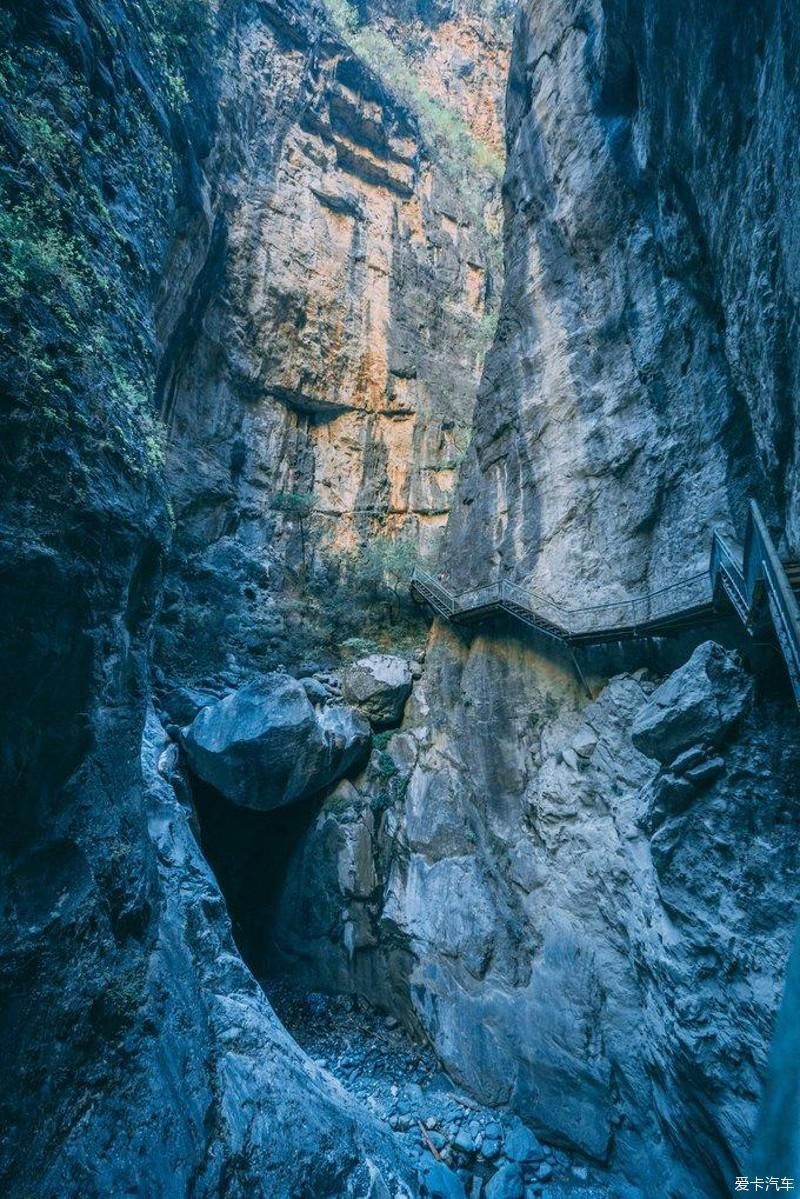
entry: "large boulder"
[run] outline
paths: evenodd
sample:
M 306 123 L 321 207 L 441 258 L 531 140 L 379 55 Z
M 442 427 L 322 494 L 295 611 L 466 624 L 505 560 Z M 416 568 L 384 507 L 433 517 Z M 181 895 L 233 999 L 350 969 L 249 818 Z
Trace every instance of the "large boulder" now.
M 419 1171 L 420 1183 L 420 1195 L 426 1199 L 466 1199 L 466 1193 L 463 1185 L 457 1174 L 443 1162 L 428 1158 L 424 1159 Z
M 509 1163 L 504 1166 L 493 1176 L 486 1189 L 486 1199 L 525 1199 L 525 1189 L 522 1168 L 516 1163 Z
M 407 660 L 392 655 L 376 654 L 358 660 L 346 670 L 343 680 L 343 694 L 345 699 L 362 711 L 376 728 L 392 727 L 400 724 L 406 701 L 412 689 L 412 672 Z
M 271 674 L 202 709 L 184 733 L 183 742 L 191 768 L 200 779 L 217 789 L 225 798 L 241 806 L 266 811 L 296 802 L 332 783 L 366 758 L 370 743 L 370 728 L 365 719 L 352 709 L 339 705 L 314 709 L 302 684 L 288 675 Z
M 633 744 L 645 755 L 667 765 L 690 748 L 699 745 L 716 746 L 722 742 L 742 715 L 750 697 L 751 681 L 740 665 L 736 656 L 710 640 L 698 647 L 687 662 L 652 693 L 648 702 L 636 715 L 631 731 Z

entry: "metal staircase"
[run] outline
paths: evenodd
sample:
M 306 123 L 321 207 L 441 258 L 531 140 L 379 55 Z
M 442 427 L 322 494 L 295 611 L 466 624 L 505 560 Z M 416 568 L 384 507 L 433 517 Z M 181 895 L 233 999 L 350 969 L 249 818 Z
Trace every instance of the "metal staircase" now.
M 711 559 L 711 578 L 716 590 L 727 596 L 750 634 L 758 633 L 767 622 L 771 621 L 787 667 L 795 696 L 800 706 L 800 608 L 797 603 L 800 592 L 800 561 L 781 561 L 756 501 L 751 501 L 741 560 L 719 534 L 714 535 Z
M 800 560 L 782 563 L 756 502 L 751 500 L 743 548 L 740 552 L 717 532 L 713 537 L 709 570 L 691 576 L 672 585 L 632 599 L 581 608 L 567 608 L 538 591 L 503 580 L 468 592 L 452 593 L 443 581 L 422 569 L 415 570 L 410 583 L 413 596 L 428 604 L 441 619 L 465 623 L 502 612 L 551 638 L 570 646 L 616 642 L 633 638 L 664 636 L 720 618 L 729 603 L 751 635 L 759 633 L 767 621 L 774 627 L 796 698 L 800 706 Z

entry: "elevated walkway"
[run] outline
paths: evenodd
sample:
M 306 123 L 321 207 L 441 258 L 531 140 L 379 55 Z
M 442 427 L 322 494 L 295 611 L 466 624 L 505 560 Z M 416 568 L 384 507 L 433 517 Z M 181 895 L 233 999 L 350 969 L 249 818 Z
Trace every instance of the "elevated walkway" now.
M 712 622 L 733 609 L 750 635 L 760 634 L 767 622 L 773 626 L 788 669 L 795 696 L 800 706 L 800 560 L 782 563 L 756 502 L 751 500 L 743 548 L 740 552 L 717 532 L 713 536 L 709 569 L 666 587 L 635 598 L 581 608 L 567 608 L 534 589 L 502 580 L 471 591 L 453 593 L 442 580 L 423 570 L 415 570 L 410 583 L 413 597 L 428 604 L 441 619 L 463 623 L 502 613 L 568 646 L 614 643 L 635 638 L 660 637 Z

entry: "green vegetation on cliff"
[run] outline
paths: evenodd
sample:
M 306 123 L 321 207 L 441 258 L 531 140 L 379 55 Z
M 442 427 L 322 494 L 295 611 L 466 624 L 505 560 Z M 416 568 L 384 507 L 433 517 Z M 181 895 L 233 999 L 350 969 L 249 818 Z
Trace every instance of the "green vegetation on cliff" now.
M 485 228 L 487 198 L 503 178 L 505 160 L 490 145 L 476 136 L 462 116 L 454 107 L 431 94 L 415 66 L 413 44 L 404 49 L 373 24 L 363 22 L 351 0 L 323 0 L 326 10 L 339 35 L 377 76 L 417 117 L 425 141 L 452 185 L 476 228 L 485 229 L 488 254 L 499 276 L 501 266 L 498 236 Z M 492 7 L 491 15 L 508 20 L 505 1 L 499 0 Z
M 90 42 L 73 55 L 69 41 L 73 31 L 57 30 L 46 40 L 34 20 L 0 14 L 0 337 L 0 388 L 9 402 L 16 443 L 41 456 L 49 444 L 81 470 L 70 447 L 115 454 L 132 471 L 150 473 L 163 462 L 162 431 L 153 403 L 157 352 L 154 313 L 156 279 L 171 236 L 170 219 L 179 185 L 173 137 L 188 97 L 186 78 L 209 30 L 207 0 L 173 0 L 164 6 L 129 0 L 125 19 L 112 25 L 99 9 L 95 16 L 115 47 L 109 70 L 97 67 L 103 48 Z M 136 86 L 131 88 L 122 73 L 124 60 L 138 62 Z
M 503 159 L 488 145 L 474 135 L 460 114 L 428 91 L 414 68 L 412 58 L 375 26 L 360 22 L 356 7 L 347 0 L 323 0 L 329 16 L 341 36 L 386 85 L 390 87 L 419 118 L 423 132 L 456 182 L 463 188 L 472 187 L 473 173 L 500 181 L 504 168 Z

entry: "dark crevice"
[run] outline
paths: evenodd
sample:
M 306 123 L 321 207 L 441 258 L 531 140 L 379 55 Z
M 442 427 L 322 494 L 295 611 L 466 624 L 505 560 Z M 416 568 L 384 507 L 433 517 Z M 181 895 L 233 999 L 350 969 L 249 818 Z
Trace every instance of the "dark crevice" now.
M 226 902 L 237 946 L 244 960 L 256 977 L 262 978 L 269 973 L 271 952 L 273 915 L 296 846 L 320 809 L 323 797 L 318 794 L 309 799 L 268 812 L 249 810 L 229 802 L 210 786 L 192 779 L 193 797 L 200 825 L 202 850 L 214 873 Z

